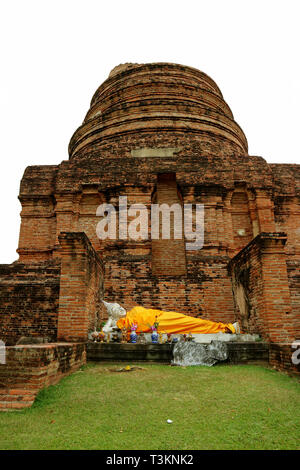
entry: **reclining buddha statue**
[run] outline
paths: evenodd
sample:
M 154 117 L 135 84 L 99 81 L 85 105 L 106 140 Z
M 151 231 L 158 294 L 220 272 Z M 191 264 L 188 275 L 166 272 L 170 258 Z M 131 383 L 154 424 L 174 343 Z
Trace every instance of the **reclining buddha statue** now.
M 155 323 L 159 324 L 158 328 L 162 333 L 181 334 L 191 333 L 198 334 L 207 334 L 223 332 L 224 333 L 240 333 L 239 323 L 223 323 L 197 318 L 180 313 L 171 311 L 165 311 L 147 308 L 140 306 L 136 306 L 127 312 L 126 310 L 117 303 L 109 303 L 102 301 L 106 307 L 108 314 L 108 320 L 103 328 L 104 333 L 111 332 L 115 326 L 116 328 L 130 330 L 133 324 L 137 324 L 137 333 L 147 333 L 151 332 L 151 326 Z

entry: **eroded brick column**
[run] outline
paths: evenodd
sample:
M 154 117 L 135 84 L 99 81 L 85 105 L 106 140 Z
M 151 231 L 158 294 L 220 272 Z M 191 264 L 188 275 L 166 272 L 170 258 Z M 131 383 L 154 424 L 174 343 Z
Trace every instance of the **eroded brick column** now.
M 286 255 L 284 248 L 287 238 L 285 233 L 261 233 L 248 245 L 235 256 L 228 265 L 231 273 L 235 300 L 237 317 L 241 322 L 245 332 L 256 332 L 261 334 L 264 338 L 277 343 L 285 343 L 293 341 L 295 337 L 291 307 L 291 302 L 286 263 Z
M 59 235 L 61 263 L 61 272 L 58 323 L 58 340 L 71 341 L 87 340 L 89 330 L 93 329 L 96 323 L 99 310 L 100 300 L 103 294 L 103 265 L 101 260 L 93 248 L 86 234 L 82 232 L 63 232 Z
M 59 240 L 60 233 L 67 233 L 71 232 L 74 228 L 73 227 L 73 223 L 75 220 L 75 207 L 76 209 L 75 198 L 76 200 L 74 193 L 65 193 L 61 194 L 55 193 L 56 206 L 55 210 L 56 218 L 56 244 Z
M 170 218 L 170 239 L 162 239 L 162 217 L 159 220 L 159 239 L 152 239 L 152 273 L 157 276 L 169 275 L 171 273 L 174 275 L 186 275 L 186 265 L 185 242 L 182 234 L 182 238 L 178 239 L 175 239 L 174 234 L 174 218 Z M 174 204 L 180 205 L 182 209 L 182 202 L 179 196 L 175 173 L 167 173 L 165 174 L 158 174 L 157 179 L 157 190 L 156 197 L 154 202 L 160 205 L 165 204 L 170 207 Z M 181 213 L 183 218 L 183 212 L 181 208 Z M 182 226 L 182 231 L 183 233 L 183 224 Z
M 292 318 L 291 301 L 287 272 L 286 255 L 284 248 L 287 238 L 286 234 L 282 233 L 262 233 L 257 238 L 257 242 L 260 247 L 261 263 L 263 287 L 264 309 L 264 318 L 266 319 L 269 329 L 269 334 L 271 342 L 284 342 L 293 341 L 295 334 Z

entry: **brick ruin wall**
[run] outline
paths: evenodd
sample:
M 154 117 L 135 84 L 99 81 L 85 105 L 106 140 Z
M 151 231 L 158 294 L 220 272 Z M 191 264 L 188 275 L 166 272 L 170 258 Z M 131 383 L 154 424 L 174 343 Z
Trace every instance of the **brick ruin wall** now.
M 120 302 L 127 310 L 136 305 L 142 305 L 146 307 L 182 312 L 188 315 L 209 319 L 216 321 L 231 322 L 234 317 L 233 301 L 230 280 L 227 274 L 227 264 L 229 260 L 226 256 L 222 259 L 216 256 L 195 256 L 191 259 L 187 258 L 187 276 L 169 276 L 162 278 L 158 278 L 151 273 L 151 255 L 137 256 L 124 255 L 118 258 L 106 259 L 105 300 Z
M 8 345 L 14 345 L 22 336 L 29 337 L 42 337 L 46 338 L 50 341 L 55 341 L 57 336 L 58 307 L 59 301 L 60 265 L 57 261 L 51 260 L 40 264 L 29 264 L 15 263 L 11 265 L 0 265 L 0 339 Z
M 299 377 L 300 371 L 300 361 L 299 363 L 300 355 L 300 349 L 296 350 L 293 343 L 271 343 L 269 349 L 269 364 L 277 370 L 286 372 L 290 375 L 298 375 Z
M 0 265 L 0 339 L 7 345 L 14 345 L 19 341 L 31 339 L 35 341 L 53 342 L 58 339 L 77 341 L 87 340 L 88 332 L 99 326 L 101 308 L 100 301 L 103 296 L 103 285 L 104 269 L 102 260 L 97 256 L 85 233 L 60 233 L 60 249 L 56 257 L 51 260 L 32 263 L 22 263 L 16 262 L 10 265 Z

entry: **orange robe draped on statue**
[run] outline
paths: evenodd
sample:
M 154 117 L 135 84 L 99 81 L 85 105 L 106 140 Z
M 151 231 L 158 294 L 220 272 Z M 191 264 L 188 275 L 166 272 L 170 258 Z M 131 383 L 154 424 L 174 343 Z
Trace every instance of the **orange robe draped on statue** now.
M 162 333 L 185 334 L 190 333 L 203 334 L 223 332 L 228 332 L 228 328 L 232 333 L 235 333 L 235 329 L 233 325 L 229 323 L 227 324 L 196 318 L 175 312 L 171 312 L 145 308 L 140 306 L 136 306 L 126 313 L 126 316 L 118 320 L 117 323 L 118 328 L 122 329 L 125 327 L 128 331 L 133 323 L 138 323 L 137 332 L 151 332 L 151 327 L 155 321 L 159 322 L 158 331 Z

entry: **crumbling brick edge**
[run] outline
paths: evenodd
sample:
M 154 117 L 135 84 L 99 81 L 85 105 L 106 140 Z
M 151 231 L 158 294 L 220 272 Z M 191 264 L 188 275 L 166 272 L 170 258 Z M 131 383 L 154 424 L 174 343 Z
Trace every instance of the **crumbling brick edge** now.
M 19 410 L 31 406 L 40 390 L 49 386 L 57 384 L 62 378 L 74 372 L 86 363 L 86 343 L 82 342 L 80 343 L 56 343 L 25 345 L 10 346 L 6 348 L 6 359 L 5 364 L 0 364 L 0 411 L 10 411 Z

